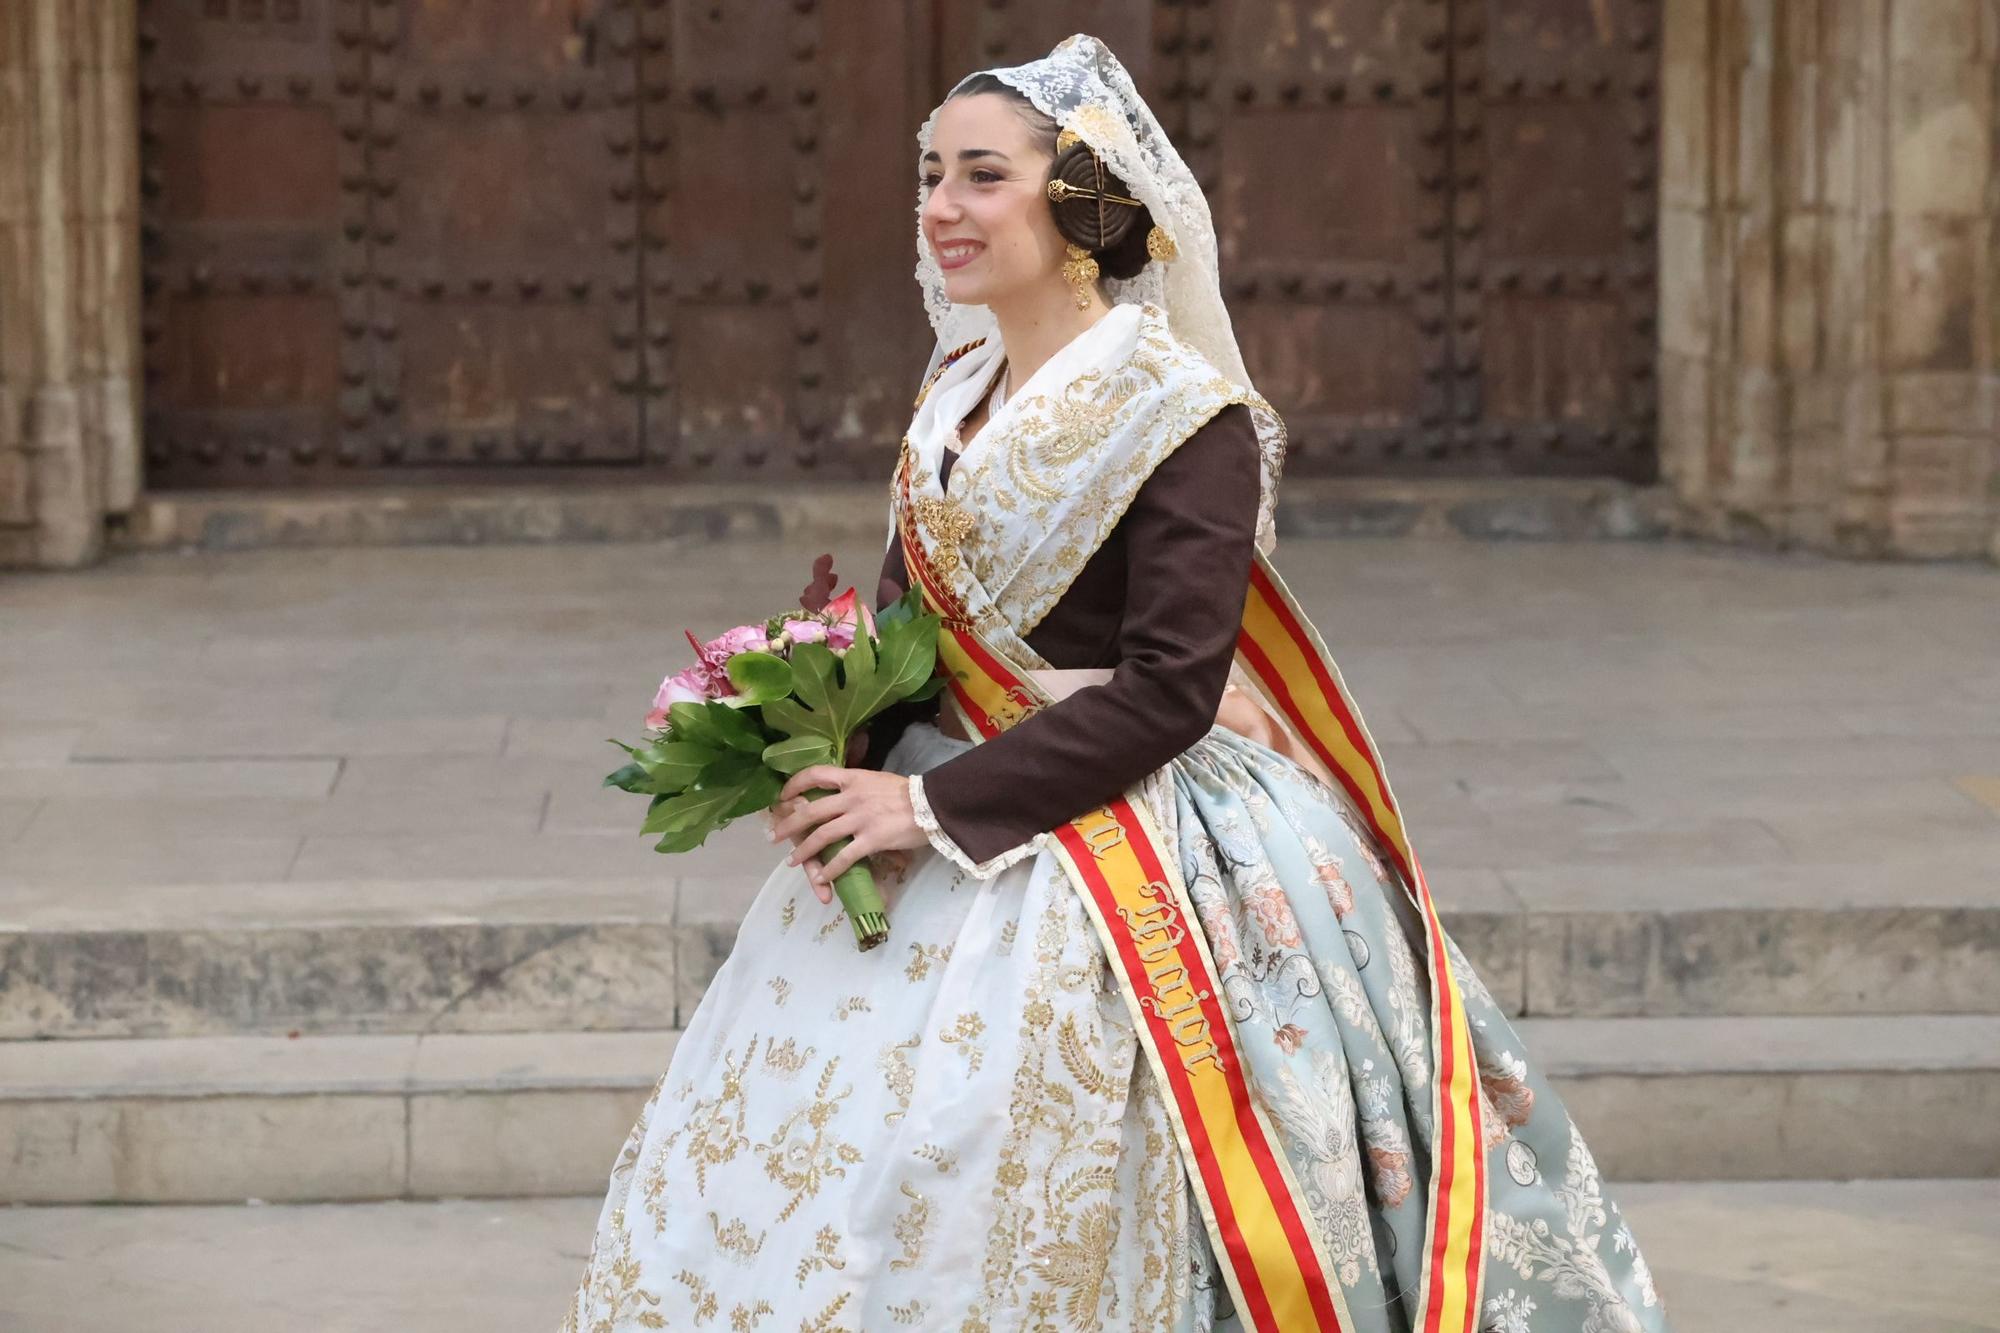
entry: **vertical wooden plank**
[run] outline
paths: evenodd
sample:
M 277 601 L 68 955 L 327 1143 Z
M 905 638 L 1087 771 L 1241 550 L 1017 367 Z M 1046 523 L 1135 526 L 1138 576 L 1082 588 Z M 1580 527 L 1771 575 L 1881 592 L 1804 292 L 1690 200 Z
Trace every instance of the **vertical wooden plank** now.
M 1446 5 L 1419 0 L 1323 0 L 1307 7 L 1263 4 L 1228 7 L 1195 42 L 1214 41 L 1215 57 L 1191 83 L 1200 108 L 1194 139 L 1206 152 L 1228 295 L 1248 370 L 1288 420 L 1296 445 L 1293 475 L 1336 472 L 1418 472 L 1451 465 L 1452 366 L 1448 334 L 1451 168 L 1449 16 Z
M 140 240 L 144 308 L 140 325 L 148 485 L 291 484 L 349 472 L 361 459 L 366 416 L 367 246 L 365 7 L 359 0 L 272 0 L 255 6 L 230 0 L 145 0 L 139 14 Z
M 535 465 L 629 464 L 639 459 L 641 265 L 638 220 L 638 38 L 630 4 L 594 8 L 481 2 L 439 6 L 412 1 L 369 9 L 368 145 L 370 321 L 369 431 L 373 465 L 427 478 Z
M 869 480 L 887 477 L 908 418 L 911 399 L 933 341 L 913 276 L 917 164 L 916 134 L 935 97 L 929 71 L 928 32 L 916 6 L 870 5 L 871 22 L 854 22 L 851 11 L 836 6 L 822 27 L 813 104 L 826 130 L 823 173 L 818 186 L 822 217 L 839 221 L 823 229 L 824 370 L 800 367 L 801 390 L 823 388 L 827 463 L 843 475 Z M 911 79 L 912 55 L 924 54 L 922 81 Z
M 1655 472 L 1659 143 L 1659 14 L 1650 0 L 1622 0 L 1585 6 L 1554 0 L 1475 3 L 1454 4 L 1456 187 L 1453 236 L 1456 445 L 1471 469 L 1529 473 L 1595 473 L 1649 479 Z

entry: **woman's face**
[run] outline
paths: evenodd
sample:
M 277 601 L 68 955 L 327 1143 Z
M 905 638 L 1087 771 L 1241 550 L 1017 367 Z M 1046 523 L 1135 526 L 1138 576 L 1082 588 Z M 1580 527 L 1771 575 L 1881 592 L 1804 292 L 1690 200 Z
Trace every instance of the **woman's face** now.
M 931 150 L 919 164 L 923 232 L 939 262 L 949 300 L 963 304 L 1006 304 L 1016 294 L 1043 284 L 1059 283 L 1065 248 L 1044 193 L 1052 157 L 1040 148 L 1017 103 L 999 94 L 983 93 L 948 99 L 936 115 Z

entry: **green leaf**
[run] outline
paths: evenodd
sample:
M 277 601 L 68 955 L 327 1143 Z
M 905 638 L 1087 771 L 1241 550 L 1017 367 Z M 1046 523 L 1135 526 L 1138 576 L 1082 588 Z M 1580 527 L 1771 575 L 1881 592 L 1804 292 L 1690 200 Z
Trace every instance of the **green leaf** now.
M 656 852 L 667 853 L 684 852 L 694 850 L 702 846 L 714 828 L 702 828 L 688 831 L 664 834 L 653 847 Z
M 722 755 L 704 774 L 701 785 L 714 785 L 718 782 L 735 782 L 743 780 L 762 767 L 762 749 L 766 739 L 756 750 L 731 750 Z
M 934 670 L 937 617 L 927 617 L 885 629 L 878 649 L 859 638 L 847 655 L 848 677 L 841 701 L 841 718 L 854 727 L 917 690 Z
M 839 660 L 825 644 L 800 644 L 793 649 L 791 664 L 794 673 L 793 692 L 799 701 L 814 712 L 825 714 L 831 712 L 831 698 L 836 685 Z
M 873 643 L 865 633 L 858 635 L 841 660 L 842 682 L 830 695 L 829 711 L 834 729 L 844 741 L 877 709 L 867 704 L 879 691 L 875 684 L 876 661 Z
M 677 702 L 670 705 L 668 711 L 670 734 L 674 740 L 705 745 L 720 749 L 728 744 L 711 719 L 710 701 L 696 702 Z
M 740 793 L 740 784 L 725 784 L 715 787 L 700 787 L 670 797 L 653 808 L 641 828 L 641 834 L 676 833 L 699 829 L 711 832 L 727 818 L 726 812 L 735 802 Z
M 724 752 L 713 747 L 682 741 L 662 741 L 639 753 L 639 762 L 653 778 L 655 791 L 679 791 L 696 782 L 707 767 L 721 757 Z
M 709 711 L 708 720 L 730 750 L 748 753 L 761 753 L 767 741 L 756 721 L 748 714 L 724 704 L 711 701 L 705 705 Z
M 830 739 L 815 735 L 794 735 L 768 745 L 763 753 L 763 762 L 768 768 L 787 775 L 796 773 L 815 764 L 830 764 L 836 762 Z
M 890 625 L 906 623 L 926 614 L 920 588 L 913 583 L 901 598 L 874 613 L 879 636 L 882 629 Z
M 809 736 L 824 739 L 830 746 L 834 738 L 827 729 L 826 715 L 810 711 L 795 700 L 773 700 L 762 707 L 760 711 L 768 724 L 791 737 Z
M 871 713 L 893 701 L 910 698 L 935 672 L 937 636 L 941 618 L 934 615 L 927 615 L 885 630 L 879 648 L 877 671 L 881 684 L 882 700 L 870 709 Z
M 793 668 L 785 659 L 769 652 L 744 652 L 729 658 L 726 669 L 732 685 L 742 698 L 742 706 L 759 705 L 769 700 L 787 697 L 792 691 Z
M 756 813 L 768 807 L 777 800 L 783 789 L 784 777 L 767 767 L 761 767 L 741 785 L 738 798 L 725 815 L 725 819 L 733 819 Z
M 625 765 L 604 778 L 603 785 L 609 787 L 616 787 L 629 792 L 644 794 L 652 791 L 652 780 L 650 775 L 642 765 L 635 763 Z
M 731 781 L 718 782 L 656 801 L 640 831 L 644 834 L 663 834 L 655 850 L 672 851 L 687 850 L 700 845 L 711 832 L 736 818 L 765 809 L 777 799 L 784 785 L 782 776 L 758 764 Z

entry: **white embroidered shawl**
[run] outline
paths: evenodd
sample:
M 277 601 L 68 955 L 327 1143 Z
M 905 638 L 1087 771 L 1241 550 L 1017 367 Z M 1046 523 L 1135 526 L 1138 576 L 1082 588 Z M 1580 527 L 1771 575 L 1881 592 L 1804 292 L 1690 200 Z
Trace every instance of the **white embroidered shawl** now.
M 951 363 L 923 395 L 905 441 L 905 461 L 919 539 L 980 629 L 1025 667 L 1048 666 L 1023 640 L 1056 603 L 1121 518 L 1154 468 L 1225 406 L 1240 402 L 1250 409 L 1260 445 L 1260 532 L 1269 532 L 1285 432 L 1277 414 L 1261 397 L 1228 379 L 1172 332 L 1157 305 L 1121 304 L 1051 357 L 1026 383 L 1017 386 L 952 469 L 948 496 L 938 482 L 945 448 L 957 446 L 956 427 L 986 392 L 1005 353 L 996 335 Z

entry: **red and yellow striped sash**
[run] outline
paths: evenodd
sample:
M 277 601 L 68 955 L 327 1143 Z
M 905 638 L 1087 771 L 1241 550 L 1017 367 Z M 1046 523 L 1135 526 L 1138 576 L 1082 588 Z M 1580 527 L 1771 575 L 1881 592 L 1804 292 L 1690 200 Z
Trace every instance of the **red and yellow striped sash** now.
M 1339 781 L 1400 873 L 1423 919 L 1432 998 L 1434 1149 L 1418 1333 L 1469 1333 L 1477 1327 L 1483 1270 L 1487 1187 L 1478 1080 L 1468 1020 L 1424 872 L 1409 841 L 1382 764 L 1330 654 L 1272 566 L 1260 552 L 1253 566 L 1237 655 L 1264 696 Z
M 1123 797 L 1053 830 L 1057 854 L 1095 922 L 1173 1116 L 1178 1142 L 1229 1290 L 1248 1326 L 1264 1333 L 1349 1329 L 1344 1298 L 1264 1108 L 1247 1078 L 1217 972 L 1180 877 L 1176 849 L 1165 846 L 1147 810 Z M 1406 837 L 1380 761 L 1326 649 L 1261 553 L 1255 562 L 1237 653 L 1265 698 L 1336 775 L 1402 873 L 1423 916 L 1433 997 L 1435 1150 L 1430 1192 L 1419 1333 L 1475 1333 L 1483 1256 L 1485 1181 L 1477 1079 L 1464 1009 L 1423 874 Z M 907 568 L 930 609 L 942 615 L 938 661 L 947 681 L 947 699 L 981 739 L 995 736 L 1050 700 L 975 628 L 919 541 L 907 453 L 897 474 L 899 529 Z

